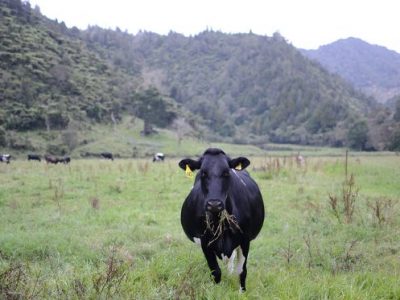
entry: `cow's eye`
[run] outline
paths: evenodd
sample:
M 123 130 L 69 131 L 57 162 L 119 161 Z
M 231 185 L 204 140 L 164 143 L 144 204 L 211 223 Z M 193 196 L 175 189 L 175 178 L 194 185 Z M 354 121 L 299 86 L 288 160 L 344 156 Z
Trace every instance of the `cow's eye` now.
M 203 171 L 201 173 L 201 177 L 203 178 L 207 178 L 208 177 L 207 172 Z
M 229 171 L 225 171 L 222 173 L 222 177 L 229 177 L 230 175 Z

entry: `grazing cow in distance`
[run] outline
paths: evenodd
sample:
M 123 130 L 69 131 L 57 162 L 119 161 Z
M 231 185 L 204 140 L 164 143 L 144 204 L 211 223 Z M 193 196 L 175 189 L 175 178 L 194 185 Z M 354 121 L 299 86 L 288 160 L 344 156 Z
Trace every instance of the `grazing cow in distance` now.
M 58 162 L 60 163 L 69 164 L 71 162 L 71 158 L 69 156 L 65 156 L 62 158 L 58 158 Z
M 66 164 L 70 163 L 71 159 L 69 156 L 65 156 L 61 158 L 51 155 L 46 155 L 44 156 L 46 163 L 50 163 L 55 164 L 62 163 Z
M 164 161 L 165 157 L 166 156 L 162 153 L 156 153 L 153 157 L 153 162 L 157 162 Z
M 41 162 L 41 158 L 40 155 L 34 154 L 28 154 L 27 157 L 28 161 L 35 160 Z
M 0 162 L 4 162 L 8 164 L 10 163 L 11 155 L 7 154 L 4 154 L 0 155 Z
M 102 155 L 100 156 L 106 159 L 114 160 L 113 155 L 112 153 L 108 152 L 103 152 L 99 154 Z
M 45 155 L 44 157 L 47 164 L 49 163 L 56 164 L 59 162 L 59 159 L 56 157 L 52 155 Z
M 216 258 L 223 259 L 226 263 L 229 259 L 228 270 L 233 273 L 235 256 L 238 255 L 237 273 L 239 274 L 241 291 L 246 291 L 247 261 L 250 243 L 258 234 L 263 226 L 264 218 L 264 206 L 262 196 L 258 186 L 245 169 L 251 163 L 245 156 L 232 159 L 225 154 L 221 149 L 211 148 L 206 150 L 198 160 L 184 159 L 179 162 L 179 166 L 189 174 L 194 170 L 198 170 L 193 187 L 183 204 L 181 212 L 181 222 L 184 232 L 191 241 L 200 244 L 215 282 L 219 283 L 221 279 L 221 271 Z

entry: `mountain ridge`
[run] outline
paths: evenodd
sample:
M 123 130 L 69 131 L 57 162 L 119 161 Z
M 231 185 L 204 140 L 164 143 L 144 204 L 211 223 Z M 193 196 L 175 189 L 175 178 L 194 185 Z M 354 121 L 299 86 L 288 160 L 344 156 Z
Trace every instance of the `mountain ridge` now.
M 315 50 L 309 50 L 301 49 L 301 52 L 308 57 L 317 61 L 332 72 L 338 74 L 353 84 L 365 93 L 374 97 L 381 102 L 385 102 L 396 95 L 400 94 L 400 54 L 395 51 L 382 46 L 370 44 L 360 39 L 351 37 L 345 39 L 341 39 L 329 44 L 322 46 Z

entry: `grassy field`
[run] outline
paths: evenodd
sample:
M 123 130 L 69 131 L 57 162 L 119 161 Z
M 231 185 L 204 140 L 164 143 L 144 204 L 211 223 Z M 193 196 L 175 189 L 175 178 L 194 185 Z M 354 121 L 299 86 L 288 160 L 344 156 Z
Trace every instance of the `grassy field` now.
M 290 157 L 264 155 L 251 158 L 252 164 L 248 169 L 261 188 L 267 212 L 263 229 L 257 239 L 251 243 L 246 293 L 239 294 L 238 276 L 228 275 L 224 267 L 221 285 L 214 285 L 201 250 L 186 238 L 180 226 L 180 207 L 193 182 L 177 166 L 178 159 L 154 164 L 147 160 L 120 159 L 113 162 L 101 160 L 73 160 L 70 165 L 55 165 L 17 160 L 8 165 L 0 163 L 0 298 L 9 299 L 289 299 L 400 299 L 400 156 L 377 156 L 357 154 L 349 157 L 346 181 L 344 155 L 335 157 L 306 157 L 305 165 L 300 166 Z
M 144 158 L 153 156 L 156 152 L 163 152 L 169 157 L 178 157 L 202 153 L 207 147 L 214 147 L 217 143 L 210 143 L 200 139 L 186 137 L 179 143 L 175 131 L 166 129 L 157 129 L 157 134 L 145 137 L 140 134 L 143 129 L 143 121 L 137 118 L 125 117 L 122 121 L 114 126 L 112 125 L 97 124 L 85 129 L 77 130 L 72 131 L 76 145 L 69 150 L 63 137 L 65 132 L 56 130 L 48 131 L 31 131 L 14 133 L 19 144 L 28 145 L 32 145 L 27 148 L 22 147 L 21 149 L 0 148 L 0 153 L 10 153 L 14 158 L 21 159 L 26 159 L 26 153 L 35 153 L 43 155 L 50 152 L 49 145 L 57 146 L 58 151 L 53 152 L 53 154 L 61 155 L 60 149 L 66 151 L 66 154 L 74 158 L 80 158 L 87 152 L 93 153 L 108 152 L 112 152 L 115 156 L 123 158 Z M 301 153 L 307 155 L 342 155 L 343 150 L 336 148 L 272 144 L 264 145 L 267 149 L 263 150 L 258 147 L 249 145 L 239 145 L 224 143 L 218 143 L 218 147 L 222 147 L 226 152 L 232 155 L 238 155 L 263 156 L 267 150 L 270 155 L 280 155 L 282 151 L 286 152 Z

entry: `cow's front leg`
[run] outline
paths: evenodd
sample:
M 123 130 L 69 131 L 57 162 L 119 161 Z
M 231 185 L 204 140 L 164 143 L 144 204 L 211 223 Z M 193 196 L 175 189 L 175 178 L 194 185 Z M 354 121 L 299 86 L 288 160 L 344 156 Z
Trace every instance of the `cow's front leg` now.
M 202 240 L 201 243 L 202 249 L 206 259 L 212 275 L 214 279 L 215 283 L 219 283 L 221 280 L 221 270 L 218 264 L 216 255 L 215 254 L 208 246 L 207 248 L 208 242 Z
M 239 249 L 238 270 L 240 282 L 240 289 L 242 292 L 246 291 L 246 287 L 247 267 L 247 259 L 249 251 L 250 242 L 249 241 L 245 241 L 240 245 Z

